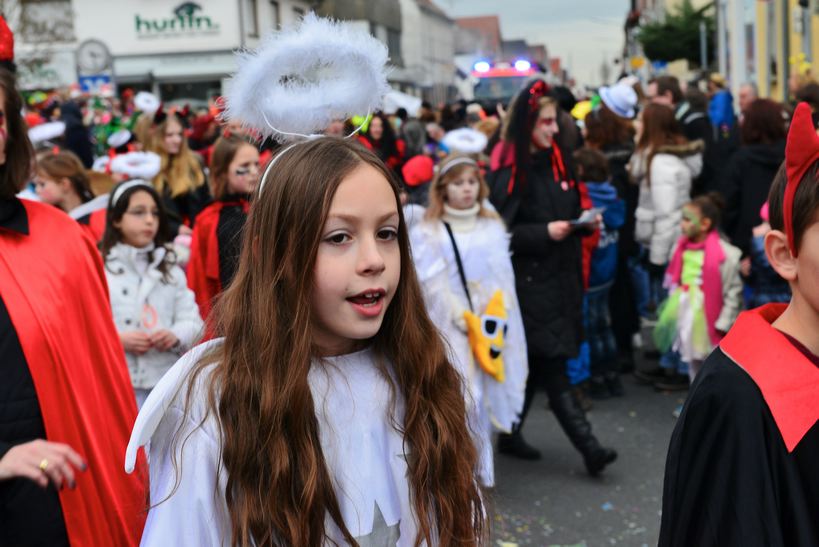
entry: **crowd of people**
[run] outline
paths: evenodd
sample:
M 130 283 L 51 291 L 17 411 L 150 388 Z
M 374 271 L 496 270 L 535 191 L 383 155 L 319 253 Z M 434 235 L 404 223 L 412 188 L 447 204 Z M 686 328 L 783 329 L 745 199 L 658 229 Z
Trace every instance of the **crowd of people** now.
M 669 75 L 642 84 L 631 77 L 581 98 L 536 78 L 495 114 L 467 101 L 333 121 L 321 137 L 284 149 L 245 122 L 225 119 L 221 100 L 202 111 L 166 107 L 153 95 L 125 90 L 117 97 L 57 94 L 23 105 L 11 72 L 0 72 L 2 131 L 0 356 L 8 368 L 0 396 L 0 541 L 17 545 L 117 544 L 148 544 L 321 544 L 325 539 L 366 544 L 482 542 L 488 527 L 482 489 L 494 487 L 494 453 L 532 460 L 542 453 L 523 438 L 523 427 L 538 391 L 545 391 L 550 409 L 593 477 L 615 462 L 618 452 L 595 436 L 585 411 L 608 398 L 627 396 L 620 375 L 633 372 L 640 381 L 662 390 L 686 389 L 703 374 L 697 398 L 673 411 L 681 420 L 672 442 L 661 543 L 665 545 L 728 544 L 750 538 L 693 526 L 695 503 L 716 504 L 713 498 L 683 496 L 685 469 L 710 482 L 695 460 L 700 437 L 722 376 L 703 364 L 716 348 L 724 360 L 740 310 L 801 298 L 815 312 L 816 245 L 815 162 L 800 172 L 808 190 L 787 191 L 792 169 L 783 167 L 792 107 L 743 92 L 737 114 L 723 79 L 717 76 L 685 86 Z M 773 531 L 798 540 L 784 544 L 814 545 L 818 529 L 798 516 Z M 815 333 L 804 336 L 792 312 L 783 328 L 803 359 L 815 361 Z M 782 479 L 810 515 L 819 498 L 814 480 Z M 819 115 L 818 84 L 809 81 L 796 90 L 814 133 Z M 798 436 L 774 465 L 802 472 L 804 460 L 787 460 Z M 768 386 L 749 369 L 769 405 Z M 779 487 L 769 485 L 755 496 L 775 497 Z M 200 515 L 181 528 L 193 507 Z

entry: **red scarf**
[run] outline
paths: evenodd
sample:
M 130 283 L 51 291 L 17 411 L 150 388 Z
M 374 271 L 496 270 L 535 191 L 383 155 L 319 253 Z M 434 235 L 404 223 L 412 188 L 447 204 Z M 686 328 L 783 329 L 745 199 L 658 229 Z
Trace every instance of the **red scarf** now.
M 490 158 L 490 170 L 497 170 L 502 168 L 511 167 L 512 171 L 507 188 L 507 193 L 511 195 L 515 186 L 517 171 L 517 166 L 515 162 L 515 152 L 513 143 L 508 143 L 504 141 L 500 141 L 493 149 Z M 542 147 L 533 141 L 536 147 L 541 150 L 551 150 L 551 160 L 554 182 L 560 184 L 566 181 L 572 189 L 576 184 L 573 179 L 567 179 L 567 172 L 562 153 L 556 143 L 549 147 Z
M 684 251 L 705 249 L 705 256 L 702 271 L 702 289 L 704 296 L 705 312 L 710 339 L 713 345 L 718 345 L 722 337 L 716 330 L 715 325 L 723 308 L 722 285 L 720 267 L 725 259 L 725 254 L 722 248 L 717 230 L 712 230 L 703 242 L 697 243 L 690 241 L 687 236 L 683 236 L 679 239 L 673 256 L 669 264 L 666 274 L 666 286 L 675 287 L 680 286 L 683 262 L 682 258 Z

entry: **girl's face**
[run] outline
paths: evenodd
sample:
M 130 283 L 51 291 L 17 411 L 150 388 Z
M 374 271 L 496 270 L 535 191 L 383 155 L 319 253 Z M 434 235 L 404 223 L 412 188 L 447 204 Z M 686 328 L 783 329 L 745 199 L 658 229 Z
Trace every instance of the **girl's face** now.
M 181 125 L 174 119 L 171 117 L 165 127 L 162 144 L 165 151 L 168 155 L 175 155 L 179 153 L 181 149 L 183 137 L 183 130 Z
M 157 204 L 149 193 L 144 191 L 136 191 L 130 196 L 128 205 L 121 220 L 113 222 L 113 226 L 121 232 L 121 242 L 136 247 L 145 247 L 154 241 L 159 228 L 159 210 Z
M 369 129 L 369 134 L 372 139 L 377 140 L 381 139 L 383 135 L 383 123 L 380 117 L 373 117 L 370 122 Z
M 259 159 L 259 153 L 256 148 L 248 144 L 243 144 L 237 150 L 228 168 L 227 179 L 227 192 L 233 194 L 249 194 L 253 192 L 258 185 L 260 172 Z
M 333 197 L 327 219 L 323 228 L 314 270 L 314 288 L 312 306 L 314 321 L 313 335 L 315 342 L 324 355 L 338 355 L 354 351 L 360 342 L 374 337 L 381 326 L 384 316 L 399 283 L 401 262 L 398 238 L 399 218 L 395 196 L 389 183 L 379 171 L 366 164 L 362 164 L 342 181 Z
M 65 179 L 61 181 L 56 180 L 42 171 L 38 171 L 34 179 L 35 189 L 36 193 L 43 202 L 53 206 L 59 207 L 61 203 L 65 200 L 69 193 L 71 187 L 70 182 Z
M 702 218 L 702 214 L 698 207 L 690 205 L 685 205 L 682 211 L 681 230 L 685 236 L 696 242 L 704 239 L 710 229 L 711 221 L 706 218 Z
M 540 111 L 531 135 L 532 141 L 541 148 L 551 148 L 555 136 L 559 131 L 557 123 L 557 114 L 555 105 L 546 105 Z
M 475 205 L 480 189 L 480 184 L 477 172 L 471 169 L 465 169 L 453 180 L 448 183 L 445 187 L 445 200 L 448 205 L 454 209 L 463 210 L 469 209 Z

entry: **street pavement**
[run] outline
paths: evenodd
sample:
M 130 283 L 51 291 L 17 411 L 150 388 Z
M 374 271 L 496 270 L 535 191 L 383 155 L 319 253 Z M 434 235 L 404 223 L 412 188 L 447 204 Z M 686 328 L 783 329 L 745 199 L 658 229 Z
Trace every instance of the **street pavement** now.
M 512 547 L 516 545 L 589 547 L 618 546 L 656 546 L 659 535 L 663 472 L 669 439 L 676 421 L 671 412 L 684 400 L 687 392 L 658 393 L 652 387 L 638 384 L 629 373 L 623 376 L 626 392 L 625 397 L 596 401 L 588 416 L 601 443 L 616 449 L 620 456 L 599 478 L 592 478 L 587 475 L 580 455 L 573 448 L 550 411 L 546 410 L 546 396 L 541 394 L 534 402 L 523 431 L 528 442 L 541 450 L 543 456 L 540 461 L 530 462 L 496 454 L 496 488 L 490 493 L 490 502 L 494 511 L 492 526 L 493 546 Z

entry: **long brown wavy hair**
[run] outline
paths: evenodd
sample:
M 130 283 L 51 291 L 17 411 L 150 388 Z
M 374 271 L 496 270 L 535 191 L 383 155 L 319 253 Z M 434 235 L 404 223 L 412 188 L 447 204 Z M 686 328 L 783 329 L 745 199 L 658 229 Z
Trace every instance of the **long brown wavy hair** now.
M 444 345 L 426 312 L 410 254 L 407 230 L 400 207 L 398 185 L 382 162 L 359 144 L 333 137 L 324 137 L 287 149 L 264 178 L 247 221 L 239 264 L 233 282 L 218 301 L 214 313 L 216 332 L 225 338 L 194 367 L 187 392 L 186 415 L 190 407 L 192 389 L 200 372 L 215 364 L 208 390 L 208 408 L 219 420 L 222 444 L 221 460 L 228 475 L 224 494 L 232 527 L 231 545 L 319 546 L 328 541 L 325 519 L 328 514 L 351 545 L 358 545 L 344 524 L 332 477 L 323 455 L 308 373 L 319 354 L 312 340 L 312 275 L 326 217 L 338 185 L 359 166 L 368 165 L 378 170 L 391 185 L 401 220 L 398 233 L 401 260 L 400 281 L 378 333 L 369 342 L 379 368 L 390 383 L 392 410 L 398 397 L 404 400 L 404 423 L 391 422 L 404 437 L 411 499 L 419 530 L 414 544 L 477 545 L 488 540 L 486 512 L 476 480 L 478 455 L 469 432 L 461 378 L 448 360 Z

